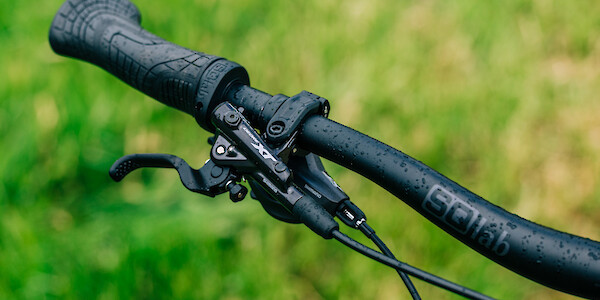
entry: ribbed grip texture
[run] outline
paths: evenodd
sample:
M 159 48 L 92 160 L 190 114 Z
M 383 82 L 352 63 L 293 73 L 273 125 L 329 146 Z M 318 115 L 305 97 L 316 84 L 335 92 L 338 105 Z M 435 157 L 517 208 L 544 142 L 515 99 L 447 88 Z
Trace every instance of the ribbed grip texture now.
M 243 84 L 248 84 L 247 72 L 239 65 L 219 57 L 190 50 L 166 41 L 140 28 L 140 14 L 135 5 L 126 0 L 67 0 L 61 7 L 52 23 L 49 36 L 51 46 L 56 53 L 84 60 L 99 66 L 121 79 L 128 84 L 163 103 L 193 115 L 198 119 L 197 113 L 202 112 L 202 123 L 209 106 L 216 106 L 212 101 L 214 97 L 220 97 L 227 85 L 236 80 Z

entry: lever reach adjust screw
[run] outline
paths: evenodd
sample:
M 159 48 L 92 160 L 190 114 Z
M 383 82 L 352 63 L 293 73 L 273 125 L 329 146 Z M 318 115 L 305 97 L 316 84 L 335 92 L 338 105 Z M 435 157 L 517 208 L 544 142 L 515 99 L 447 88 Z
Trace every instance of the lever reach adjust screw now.
M 248 190 L 245 186 L 231 182 L 226 186 L 229 190 L 229 194 L 230 200 L 234 202 L 238 202 L 244 199 L 248 191 Z

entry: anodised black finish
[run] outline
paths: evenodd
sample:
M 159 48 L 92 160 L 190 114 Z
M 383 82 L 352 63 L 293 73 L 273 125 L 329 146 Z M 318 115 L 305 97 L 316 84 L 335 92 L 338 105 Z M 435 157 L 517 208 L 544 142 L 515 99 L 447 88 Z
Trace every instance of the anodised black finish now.
M 300 147 L 348 168 L 366 177 L 402 200 L 432 222 L 465 244 L 494 261 L 532 280 L 561 291 L 588 298 L 600 296 L 600 244 L 595 241 L 562 232 L 531 222 L 490 203 L 417 160 L 379 141 L 333 121 L 314 115 L 305 122 L 299 140 Z M 463 203 L 463 210 L 474 209 L 478 215 L 474 221 L 474 226 L 468 227 L 466 233 L 459 232 L 449 221 L 443 221 L 426 208 L 424 201 L 432 192 L 436 185 L 453 196 L 455 203 Z M 459 222 L 465 216 L 454 216 Z M 482 224 L 481 228 L 477 228 L 477 224 Z
M 281 171 L 276 168 L 277 165 L 284 164 L 281 158 L 276 155 L 272 149 L 265 143 L 254 129 L 243 117 L 240 112 L 235 109 L 227 102 L 221 104 L 215 109 L 211 120 L 215 127 L 232 142 L 233 146 L 240 150 L 251 162 L 258 162 L 252 166 L 258 169 L 270 178 L 273 178 L 274 184 L 281 188 L 285 187 L 291 181 L 291 172 L 287 168 Z M 242 121 L 232 126 L 225 121 L 232 116 L 234 116 Z M 216 159 L 214 151 L 211 158 Z
M 266 142 L 274 144 L 280 144 L 288 140 L 292 134 L 296 132 L 307 117 L 316 114 L 322 115 L 326 118 L 329 111 L 329 105 L 328 100 L 306 91 L 303 91 L 296 95 L 288 98 L 277 108 L 267 124 L 266 137 Z
M 232 157 L 237 157 L 239 152 L 252 163 L 251 167 L 239 168 L 234 165 L 229 166 L 251 179 L 253 188 L 258 188 L 256 195 L 269 213 L 276 216 L 280 214 L 278 207 L 271 209 L 266 204 L 269 200 L 273 199 L 292 214 L 288 217 L 283 216 L 294 221 L 300 221 L 316 233 L 326 239 L 331 239 L 333 231 L 340 228 L 331 215 L 315 198 L 324 198 L 325 192 L 330 193 L 327 189 L 317 188 L 312 195 L 299 188 L 292 179 L 292 173 L 282 159 L 282 153 L 289 153 L 286 148 L 292 147 L 289 142 L 276 151 L 270 148 L 251 126 L 246 118 L 228 102 L 224 102 L 215 109 L 212 115 L 211 121 L 217 129 L 218 137 L 211 152 L 211 159 L 218 164 L 227 162 L 227 153 L 223 150 L 219 153 L 214 151 L 220 147 L 219 140 L 222 136 L 231 143 L 222 149 L 231 149 Z M 336 184 L 337 189 L 345 196 Z M 227 120 L 235 120 L 235 122 L 227 122 Z M 335 184 L 332 179 L 330 185 Z
M 228 182 L 236 180 L 236 176 L 230 172 L 230 168 L 218 166 L 212 161 L 207 161 L 203 167 L 198 170 L 192 168 L 182 159 L 174 155 L 154 153 L 147 153 L 145 154 L 132 154 L 124 156 L 115 161 L 109 170 L 109 174 L 113 180 L 119 182 L 131 172 L 139 168 L 173 168 L 178 172 L 182 183 L 188 190 L 198 193 L 213 197 L 226 191 Z

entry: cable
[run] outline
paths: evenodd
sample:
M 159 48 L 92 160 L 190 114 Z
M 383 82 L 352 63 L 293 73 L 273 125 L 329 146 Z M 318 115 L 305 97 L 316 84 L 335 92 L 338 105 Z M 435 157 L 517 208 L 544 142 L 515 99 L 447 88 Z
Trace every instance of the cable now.
M 431 274 L 397 260 L 389 257 L 366 246 L 358 242 L 337 230 L 333 230 L 332 234 L 335 239 L 352 249 L 368 257 L 393 268 L 399 270 L 434 285 L 470 299 L 481 300 L 490 300 L 495 299 L 480 293 Z
M 358 228 L 365 236 L 372 240 L 373 243 L 387 256 L 393 259 L 397 259 L 390 250 L 380 238 L 376 235 L 375 231 L 366 222 L 362 222 Z M 416 289 L 414 285 L 410 279 L 407 274 L 398 269 L 395 269 L 403 281 L 407 288 L 411 296 L 415 300 L 420 300 L 421 298 Z
M 336 215 L 343 223 L 352 228 L 359 229 L 366 237 L 370 239 L 390 258 L 395 259 L 395 257 L 383 242 L 376 236 L 375 232 L 366 222 L 366 215 L 361 209 L 349 200 L 346 200 L 337 208 Z M 419 300 L 421 299 L 414 285 L 408 276 L 403 272 L 397 269 L 395 270 L 397 272 L 407 288 L 413 300 Z

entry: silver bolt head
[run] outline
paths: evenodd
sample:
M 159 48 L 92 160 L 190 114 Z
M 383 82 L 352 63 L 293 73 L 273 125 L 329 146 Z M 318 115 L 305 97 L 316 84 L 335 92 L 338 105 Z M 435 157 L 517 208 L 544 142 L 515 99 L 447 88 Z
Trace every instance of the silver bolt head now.
M 226 151 L 225 147 L 223 145 L 219 145 L 216 149 L 216 153 L 219 155 L 223 155 Z

